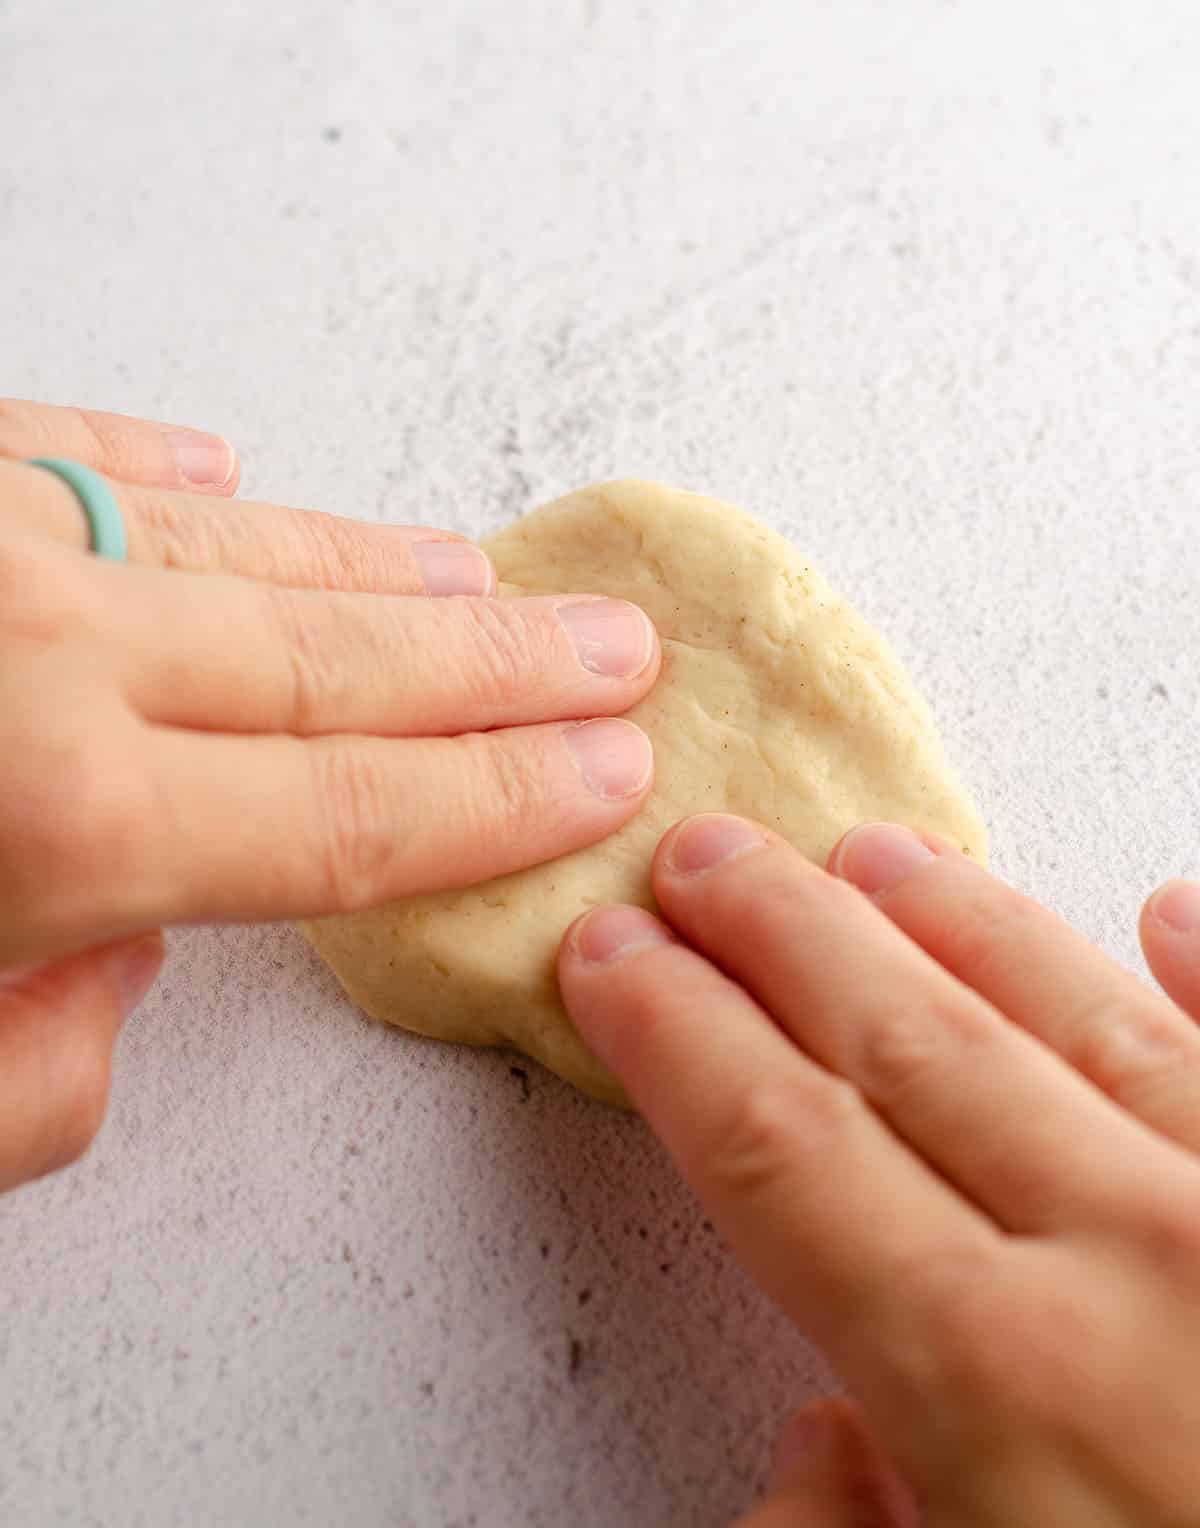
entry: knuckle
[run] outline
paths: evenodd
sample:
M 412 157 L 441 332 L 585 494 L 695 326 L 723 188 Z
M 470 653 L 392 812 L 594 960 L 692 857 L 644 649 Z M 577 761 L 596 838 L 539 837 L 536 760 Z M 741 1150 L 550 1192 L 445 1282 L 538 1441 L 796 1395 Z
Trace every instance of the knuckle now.
M 892 1103 L 928 1091 L 949 1066 L 962 1066 L 962 1051 L 976 1043 L 987 1024 L 967 1005 L 951 997 L 891 1008 L 863 1026 L 856 1063 L 856 1077 L 867 1096 L 878 1101 Z
M 914 1014 L 911 1010 L 901 1009 L 880 1016 L 862 1035 L 856 1071 L 865 1093 L 875 1100 L 893 1100 L 922 1089 L 930 1075 L 936 1069 L 941 1053 L 941 1047 L 926 1017 Z
M 329 620 L 313 621 L 298 592 L 274 586 L 264 586 L 272 627 L 278 635 L 279 645 L 287 666 L 287 698 L 285 710 L 285 730 L 304 736 L 321 731 L 325 720 L 330 714 L 338 714 L 348 697 L 353 666 L 342 661 L 344 646 L 337 623 Z
M 473 794 L 477 834 L 489 841 L 514 842 L 529 831 L 530 825 L 541 818 L 548 805 L 539 766 L 539 753 L 522 747 L 503 744 L 486 749 L 486 767 L 478 768 L 483 761 L 477 758 L 475 772 L 480 783 Z M 468 737 L 461 741 L 469 749 L 475 740 Z
M 481 710 L 500 711 L 529 695 L 536 685 L 535 676 L 549 672 L 553 660 L 549 642 L 539 639 L 539 628 L 512 602 L 480 600 L 459 602 L 448 608 L 464 627 L 464 646 L 459 658 L 463 666 L 462 689 Z
M 297 511 L 295 524 L 303 547 L 303 573 L 314 578 L 320 587 L 333 591 L 351 592 L 373 588 L 378 585 L 372 549 L 362 527 L 356 522 L 317 511 Z
M 1053 914 L 1001 882 L 989 879 L 980 886 L 974 886 L 956 901 L 953 914 L 938 934 L 938 952 L 940 961 L 953 971 L 968 974 L 973 982 L 989 986 L 993 972 L 998 978 L 1011 963 L 1013 951 L 1032 944 Z
M 731 1105 L 714 1133 L 716 1138 L 704 1146 L 705 1177 L 729 1201 L 755 1205 L 771 1194 L 791 1175 L 845 1148 L 848 1137 L 860 1126 L 863 1112 L 862 1097 L 852 1085 L 836 1077 L 799 1095 L 795 1089 L 770 1082 L 748 1090 Z
M 396 857 L 396 837 L 389 783 L 378 758 L 367 750 L 350 744 L 338 743 L 314 747 L 313 762 L 318 831 L 317 858 L 319 881 L 328 907 L 344 913 L 360 909 L 385 896 Z
M 91 441 L 93 465 L 108 475 L 117 478 L 135 477 L 142 466 L 134 434 L 127 421 L 118 416 L 81 408 L 73 411 L 85 437 Z
M 1150 1103 L 1155 1092 L 1177 1088 L 1181 1066 L 1195 1063 L 1198 1049 L 1195 1031 L 1177 1012 L 1154 1000 L 1130 999 L 1123 991 L 1089 995 L 1086 1012 L 1065 1022 L 1066 1031 L 1071 1037 L 1069 1061 L 1123 1107 L 1137 1110 Z
M 1029 1308 L 1020 1292 L 1014 1298 L 1012 1282 L 1000 1276 L 994 1256 L 972 1241 L 898 1270 L 898 1279 L 920 1339 L 912 1356 L 918 1389 L 933 1385 L 951 1396 L 974 1395 L 995 1379 L 993 1368 L 1004 1360 L 1004 1348 L 1016 1341 L 1018 1324 L 1029 1319 Z
M 133 517 L 134 525 L 146 538 L 146 552 L 156 565 L 169 570 L 201 569 L 219 565 L 219 559 L 212 553 L 211 540 L 219 531 L 218 516 L 188 515 L 182 505 L 164 493 L 124 489 L 123 494 L 123 509 Z

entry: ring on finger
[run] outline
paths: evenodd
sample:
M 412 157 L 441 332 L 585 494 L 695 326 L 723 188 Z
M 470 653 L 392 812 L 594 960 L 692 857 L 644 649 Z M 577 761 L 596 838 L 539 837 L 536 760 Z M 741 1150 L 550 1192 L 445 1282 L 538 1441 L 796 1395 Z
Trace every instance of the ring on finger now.
M 55 475 L 72 490 L 87 520 L 90 534 L 90 549 L 97 556 L 116 562 L 126 562 L 128 545 L 124 521 L 115 497 L 104 478 L 92 469 L 68 458 L 32 458 L 26 464 L 41 468 Z

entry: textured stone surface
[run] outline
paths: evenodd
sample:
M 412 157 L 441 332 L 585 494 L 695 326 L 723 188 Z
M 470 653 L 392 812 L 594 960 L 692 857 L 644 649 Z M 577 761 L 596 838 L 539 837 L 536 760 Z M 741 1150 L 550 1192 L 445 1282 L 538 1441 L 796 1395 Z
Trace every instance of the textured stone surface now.
M 741 503 L 795 539 L 901 652 L 989 821 L 995 866 L 1135 965 L 1135 905 L 1166 874 L 1200 872 L 1197 769 L 1200 273 L 1197 269 L 1200 17 L 1190 0 L 980 5 L 687 0 L 659 7 L 585 0 L 538 4 L 176 6 L 133 0 L 86 8 L 0 0 L 0 264 L 4 391 L 177 418 L 226 431 L 243 449 L 246 492 L 378 519 L 424 518 L 481 534 L 569 488 L 621 474 L 654 477 Z M 6 1524 L 411 1524 L 416 1528 L 724 1524 L 752 1489 L 779 1413 L 829 1377 L 730 1265 L 640 1127 L 499 1056 L 446 1050 L 357 1020 L 296 934 L 273 930 L 176 934 L 168 974 L 122 1040 L 111 1120 L 84 1166 L 0 1203 L 0 1516 Z

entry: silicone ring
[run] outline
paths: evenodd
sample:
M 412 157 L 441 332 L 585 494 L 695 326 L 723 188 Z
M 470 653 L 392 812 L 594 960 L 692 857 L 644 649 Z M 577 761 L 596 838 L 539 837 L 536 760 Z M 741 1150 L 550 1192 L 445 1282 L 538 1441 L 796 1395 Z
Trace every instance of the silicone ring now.
M 57 476 L 73 490 L 88 521 L 92 552 L 97 556 L 117 562 L 125 562 L 127 557 L 127 538 L 124 522 L 118 505 L 106 481 L 92 469 L 68 459 L 50 458 L 30 459 L 29 464 L 46 470 Z

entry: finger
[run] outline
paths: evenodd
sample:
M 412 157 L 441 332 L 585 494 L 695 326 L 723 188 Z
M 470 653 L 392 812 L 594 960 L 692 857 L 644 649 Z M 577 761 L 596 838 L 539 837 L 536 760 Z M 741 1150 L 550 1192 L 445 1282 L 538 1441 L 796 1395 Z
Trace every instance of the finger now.
M 906 1373 L 911 1381 L 933 1350 L 928 1303 L 936 1277 L 974 1276 L 999 1257 L 1002 1242 L 989 1222 L 893 1135 L 854 1089 L 807 1058 L 745 992 L 644 909 L 607 906 L 584 915 L 568 932 L 559 951 L 559 982 L 567 1008 L 584 1041 L 617 1076 L 746 1266 L 772 1297 L 825 1347 L 842 1372 L 866 1396 L 883 1375 Z
M 1174 1007 L 1042 906 L 1023 896 L 944 843 L 931 839 L 926 843 L 902 827 L 871 823 L 852 830 L 834 849 L 830 869 L 868 893 L 889 919 L 937 962 L 1011 1020 L 1044 1043 L 1122 1106 L 1154 1129 L 1192 1147 L 1200 1146 L 1200 1032 Z M 1142 923 L 1169 979 L 1184 983 L 1188 940 L 1150 915 Z M 1200 992 L 1200 978 L 1193 977 L 1192 996 Z M 1191 946 L 1200 955 L 1200 940 Z
M 1176 879 L 1155 891 L 1142 910 L 1139 927 L 1142 946 L 1151 971 L 1173 1002 L 1194 1021 L 1200 1023 L 1200 884 Z M 1192 1110 L 1200 1116 L 1200 1074 L 1190 1094 Z M 1189 1144 L 1200 1145 L 1200 1118 L 1196 1118 Z M 1193 1066 L 1193 1073 L 1200 1073 L 1200 1068 Z
M 129 874 L 112 876 L 127 922 L 145 921 L 150 907 L 166 922 L 297 918 L 346 911 L 414 893 L 461 887 L 564 854 L 609 835 L 636 811 L 650 788 L 652 759 L 648 738 L 629 722 L 606 719 L 435 739 L 397 741 L 348 736 L 303 741 L 281 737 L 251 739 L 161 730 L 148 734 L 147 761 L 158 805 L 152 820 L 111 834 Z
M 659 649 L 654 627 L 639 608 L 624 601 L 590 597 L 430 601 L 283 589 L 246 580 L 143 576 L 119 583 L 133 598 L 103 598 L 95 620 L 116 649 L 127 696 L 139 713 L 152 721 L 198 728 L 311 735 L 336 731 L 430 735 L 623 712 L 648 691 L 658 671 Z M 120 570 L 110 569 L 102 582 L 118 592 Z
M 107 1103 L 113 1044 L 123 1019 L 141 1001 L 162 966 L 162 935 L 156 932 L 63 958 L 29 973 L 0 973 L 0 1191 L 64 1166 L 82 1154 L 98 1131 Z
M 113 482 L 111 487 L 126 526 L 129 564 L 149 568 L 232 574 L 285 586 L 384 593 L 488 595 L 495 590 L 495 573 L 484 553 L 454 533 L 419 527 L 370 525 L 314 511 L 145 489 Z M 24 463 L 0 461 L 0 495 L 6 522 L 80 552 L 88 547 L 88 526 L 72 490 L 55 475 Z
M 805 1051 L 856 1085 L 892 1127 L 935 1167 L 1010 1231 L 1036 1233 L 1121 1220 L 1144 1199 L 1146 1174 L 1160 1168 L 1159 1191 L 1174 1190 L 1186 1160 L 927 956 L 851 886 L 833 878 L 770 833 L 738 818 L 711 815 L 688 819 L 662 841 L 654 865 L 654 893 L 672 926 L 755 996 Z M 933 879 L 941 860 L 925 873 Z
M 812 1403 L 790 1419 L 780 1438 L 768 1500 L 741 1521 L 739 1528 L 874 1528 L 917 1528 L 919 1518 L 914 1500 L 867 1427 L 858 1408 L 846 1400 L 830 1399 Z
M 11 399 L 0 399 L 0 456 L 21 460 L 41 456 L 64 457 L 78 461 L 109 477 L 126 483 L 228 496 L 235 493 L 240 469 L 233 447 L 222 437 L 186 428 L 152 422 L 118 414 Z

